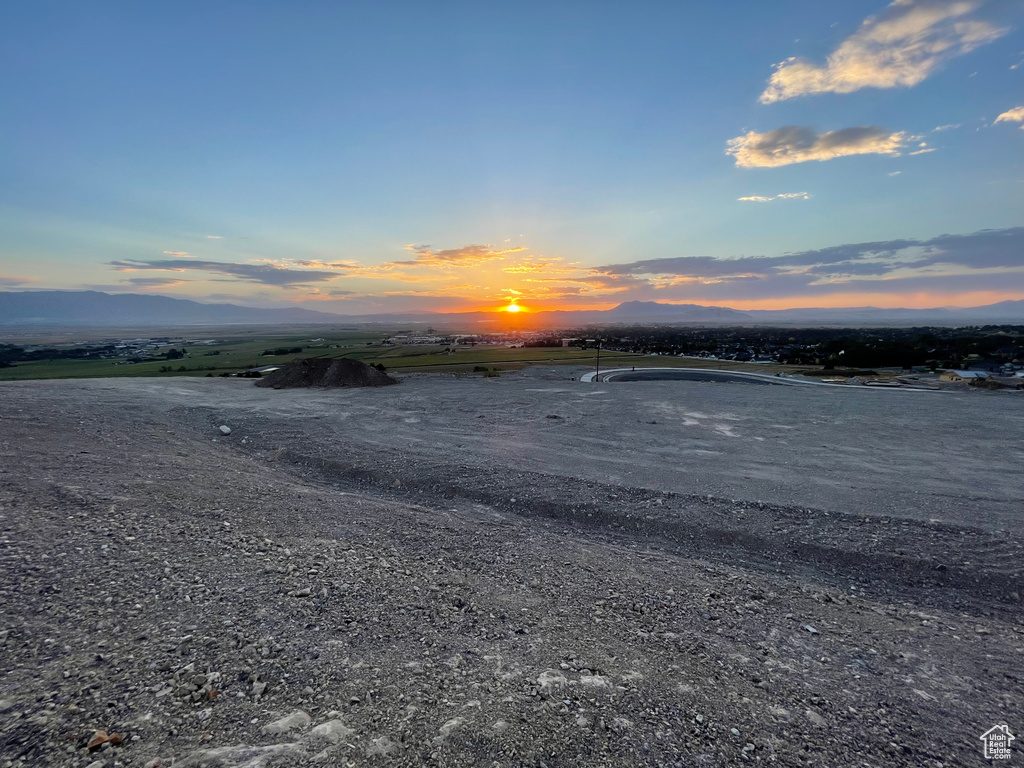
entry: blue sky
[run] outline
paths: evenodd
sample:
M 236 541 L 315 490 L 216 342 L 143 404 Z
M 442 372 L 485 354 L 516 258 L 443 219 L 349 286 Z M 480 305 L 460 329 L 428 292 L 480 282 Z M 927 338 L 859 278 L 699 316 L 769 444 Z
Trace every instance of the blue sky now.
M 1024 296 L 1024 9 L 1019 3 L 975 0 L 900 0 L 895 3 L 451 3 L 7 3 L 0 16 L 0 287 L 17 290 L 51 288 L 143 292 L 265 306 L 299 305 L 343 313 L 496 307 L 516 300 L 526 308 L 607 306 L 633 299 L 753 306 L 978 304 Z

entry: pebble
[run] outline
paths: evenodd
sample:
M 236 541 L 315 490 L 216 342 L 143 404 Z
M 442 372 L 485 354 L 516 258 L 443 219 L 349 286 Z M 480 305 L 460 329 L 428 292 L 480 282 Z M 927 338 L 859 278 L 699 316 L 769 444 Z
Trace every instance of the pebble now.
M 224 435 L 228 435 L 232 432 L 231 428 L 225 425 L 221 425 L 219 428 L 220 433 Z

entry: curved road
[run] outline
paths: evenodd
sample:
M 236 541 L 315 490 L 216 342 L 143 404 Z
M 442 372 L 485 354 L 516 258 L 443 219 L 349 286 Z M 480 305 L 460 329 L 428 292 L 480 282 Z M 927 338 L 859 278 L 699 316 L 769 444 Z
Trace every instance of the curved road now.
M 645 367 L 640 369 L 624 368 L 609 369 L 600 373 L 598 380 L 602 382 L 613 381 L 665 381 L 672 380 L 714 382 L 735 382 L 751 384 L 797 386 L 801 385 L 820 386 L 830 386 L 820 382 L 796 379 L 769 374 L 738 371 L 727 371 L 712 369 L 682 368 L 651 368 Z M 593 382 L 596 375 L 592 372 L 581 376 L 580 381 Z

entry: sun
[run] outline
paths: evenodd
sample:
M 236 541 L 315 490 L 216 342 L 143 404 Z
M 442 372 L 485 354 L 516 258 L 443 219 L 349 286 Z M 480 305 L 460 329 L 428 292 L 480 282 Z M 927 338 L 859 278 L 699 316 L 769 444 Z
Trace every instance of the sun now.
M 502 311 L 513 313 L 517 313 L 523 311 L 521 307 L 514 303 L 510 303 L 510 304 L 502 308 Z

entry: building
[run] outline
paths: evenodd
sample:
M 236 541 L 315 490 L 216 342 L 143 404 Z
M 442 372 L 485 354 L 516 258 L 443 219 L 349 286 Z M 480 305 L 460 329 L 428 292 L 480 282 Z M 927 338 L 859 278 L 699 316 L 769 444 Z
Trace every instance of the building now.
M 942 381 L 958 382 L 984 379 L 988 379 L 988 373 L 983 371 L 967 370 L 948 370 L 939 376 Z

